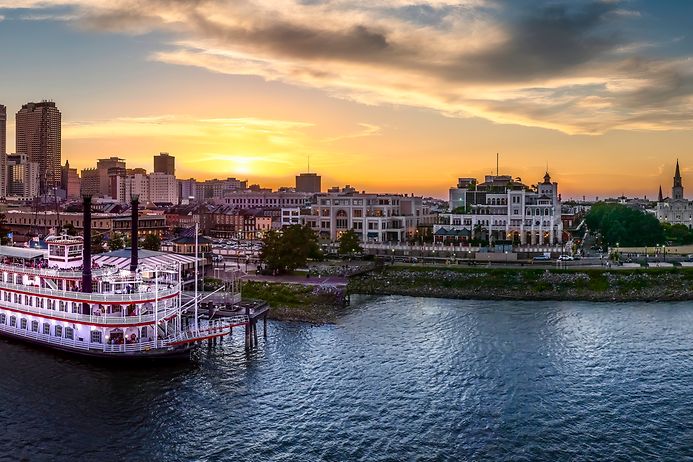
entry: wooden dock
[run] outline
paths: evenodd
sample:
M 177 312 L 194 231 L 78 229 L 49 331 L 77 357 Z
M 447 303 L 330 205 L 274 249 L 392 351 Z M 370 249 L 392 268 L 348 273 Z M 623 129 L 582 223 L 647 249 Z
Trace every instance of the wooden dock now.
M 263 324 L 263 337 L 267 338 L 267 317 L 269 313 L 269 305 L 263 301 L 242 301 L 239 303 L 233 304 L 212 300 L 212 301 L 200 303 L 199 308 L 201 314 L 207 311 L 207 315 L 210 320 L 236 316 L 246 316 L 248 320 L 244 329 L 246 351 L 258 346 L 257 322 L 261 320 Z M 228 334 L 233 336 L 233 327 Z

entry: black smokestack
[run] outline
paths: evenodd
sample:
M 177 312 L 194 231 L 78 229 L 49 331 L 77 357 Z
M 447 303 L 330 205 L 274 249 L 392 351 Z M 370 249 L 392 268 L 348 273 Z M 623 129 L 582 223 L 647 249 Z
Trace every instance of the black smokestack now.
M 83 250 L 82 291 L 85 293 L 92 293 L 91 250 L 91 242 L 92 238 L 91 233 L 91 203 L 92 197 L 89 195 L 83 195 L 83 225 L 84 231 Z M 88 304 L 84 302 L 83 310 L 83 314 L 90 314 L 90 308 Z
M 133 194 L 131 202 L 131 258 L 130 271 L 136 271 L 138 264 L 138 196 L 134 195 Z

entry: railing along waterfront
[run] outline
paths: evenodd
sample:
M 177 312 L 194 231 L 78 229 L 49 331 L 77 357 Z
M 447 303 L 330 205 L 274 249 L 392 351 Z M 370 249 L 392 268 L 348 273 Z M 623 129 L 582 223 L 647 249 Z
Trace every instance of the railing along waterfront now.
M 12 310 L 16 310 L 31 315 L 47 317 L 80 324 L 92 324 L 101 325 L 124 326 L 146 323 L 153 323 L 159 320 L 168 319 L 176 314 L 179 310 L 177 306 L 161 309 L 156 314 L 152 312 L 147 314 L 127 316 L 87 315 L 65 311 L 36 307 L 4 301 L 0 301 L 0 308 L 4 307 Z
M 0 288 L 11 291 L 29 293 L 34 295 L 38 295 L 50 298 L 62 298 L 76 301 L 107 304 L 135 303 L 145 301 L 153 301 L 156 297 L 160 300 L 178 294 L 178 288 L 165 289 L 161 289 L 157 292 L 151 291 L 126 294 L 110 293 L 87 293 L 75 291 L 69 291 L 41 288 L 34 286 L 0 282 Z M 153 288 L 151 285 L 147 288 Z

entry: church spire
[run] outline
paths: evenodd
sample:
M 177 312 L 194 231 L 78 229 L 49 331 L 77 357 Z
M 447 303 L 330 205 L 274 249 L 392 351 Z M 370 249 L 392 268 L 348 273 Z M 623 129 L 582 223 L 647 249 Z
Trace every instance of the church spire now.
M 658 202 L 663 202 L 663 194 L 661 184 L 659 187 L 658 200 Z
M 675 174 L 673 181 L 672 196 L 673 200 L 683 199 L 684 190 L 683 189 L 682 180 L 680 172 L 679 162 L 677 158 Z

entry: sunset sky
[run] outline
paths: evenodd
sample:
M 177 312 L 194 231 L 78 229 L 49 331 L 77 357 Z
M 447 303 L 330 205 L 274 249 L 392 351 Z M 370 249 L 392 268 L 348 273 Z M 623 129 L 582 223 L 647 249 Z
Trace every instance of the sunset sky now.
M 293 184 L 293 175 L 304 170 L 310 155 L 311 170 L 323 174 L 323 186 L 350 184 L 363 191 L 410 192 L 445 197 L 458 176 L 482 176 L 495 170 L 496 152 L 501 154 L 501 171 L 534 184 L 548 166 L 564 197 L 625 194 L 655 197 L 659 184 L 669 191 L 676 158 L 680 158 L 685 185 L 693 190 L 693 1 L 623 1 L 373 0 L 361 2 L 344 0 L 0 0 L 0 102 L 8 108 L 8 152 L 14 152 L 14 114 L 26 101 L 54 100 L 63 114 L 63 159 L 80 168 L 94 165 L 96 158 L 116 155 L 127 159 L 129 166 L 152 169 L 152 155 L 166 150 L 176 157 L 178 177 L 214 178 L 232 176 L 274 187 Z

